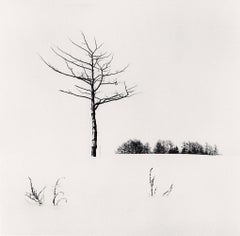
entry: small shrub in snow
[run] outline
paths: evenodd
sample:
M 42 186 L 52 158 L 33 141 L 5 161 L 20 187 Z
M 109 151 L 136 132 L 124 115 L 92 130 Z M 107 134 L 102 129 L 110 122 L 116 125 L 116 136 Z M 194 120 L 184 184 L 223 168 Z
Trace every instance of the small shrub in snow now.
M 54 194 L 52 202 L 54 206 L 58 206 L 58 205 L 61 201 L 65 201 L 67 204 L 67 199 L 68 198 L 64 197 L 64 193 L 63 191 L 59 191 L 60 184 L 60 180 L 63 179 L 65 179 L 65 177 L 61 177 L 63 178 L 58 178 L 54 186 L 53 193 Z
M 25 196 L 33 201 L 39 203 L 37 204 L 42 205 L 44 200 L 44 191 L 46 187 L 45 187 L 40 191 L 38 192 L 33 186 L 32 180 L 29 176 L 28 178 L 30 183 L 30 186 L 31 192 L 26 192 Z
M 121 154 L 146 154 L 151 152 L 150 148 L 148 143 L 144 144 L 139 140 L 128 140 L 128 141 L 124 143 L 117 149 L 116 153 Z
M 150 195 L 151 197 L 155 195 L 157 190 L 157 187 L 155 185 L 155 176 L 152 175 L 153 168 L 151 168 L 149 172 L 149 177 L 150 191 Z

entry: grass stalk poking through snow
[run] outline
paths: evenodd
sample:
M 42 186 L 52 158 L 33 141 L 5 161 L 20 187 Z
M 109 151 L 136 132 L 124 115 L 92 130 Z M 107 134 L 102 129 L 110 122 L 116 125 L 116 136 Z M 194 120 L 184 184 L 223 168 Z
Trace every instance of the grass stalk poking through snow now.
M 152 175 L 153 168 L 151 168 L 149 172 L 149 177 L 150 191 L 150 196 L 152 197 L 156 194 L 157 188 L 155 185 L 155 176 Z
M 33 201 L 37 202 L 39 205 L 40 207 L 43 203 L 44 199 L 44 191 L 46 187 L 42 188 L 42 189 L 39 193 L 33 186 L 32 180 L 29 176 L 28 178 L 30 183 L 30 186 L 31 192 L 26 192 L 25 195 L 27 197 Z
M 64 197 L 64 193 L 63 191 L 59 191 L 60 184 L 60 180 L 63 179 L 65 179 L 65 177 L 60 177 L 62 178 L 58 178 L 54 186 L 53 194 L 54 194 L 52 203 L 53 203 L 54 206 L 58 206 L 58 205 L 61 201 L 65 201 L 67 204 L 67 199 L 68 198 Z

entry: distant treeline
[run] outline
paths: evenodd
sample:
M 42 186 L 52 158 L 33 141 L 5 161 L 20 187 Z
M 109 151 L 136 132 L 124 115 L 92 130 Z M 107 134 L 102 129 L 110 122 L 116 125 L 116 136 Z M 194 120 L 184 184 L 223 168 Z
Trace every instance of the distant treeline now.
M 209 155 L 217 155 L 219 154 L 218 149 L 216 145 L 212 146 L 207 143 L 204 144 L 206 145 L 202 145 L 197 142 L 193 142 L 189 141 L 187 142 L 183 142 L 181 148 L 175 145 L 172 141 L 168 140 L 159 140 L 152 149 L 149 144 L 150 143 L 143 143 L 139 140 L 133 139 L 135 140 L 129 140 L 125 142 L 120 146 L 118 148 L 116 152 L 118 154 L 152 154 L 150 153 L 157 154 L 188 154 Z

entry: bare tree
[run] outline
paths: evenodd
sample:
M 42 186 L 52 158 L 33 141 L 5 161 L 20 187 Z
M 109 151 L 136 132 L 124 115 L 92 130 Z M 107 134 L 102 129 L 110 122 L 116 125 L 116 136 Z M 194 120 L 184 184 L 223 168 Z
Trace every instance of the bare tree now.
M 54 54 L 63 60 L 65 64 L 65 69 L 59 69 L 54 66 L 41 57 L 41 58 L 46 65 L 54 71 L 64 76 L 69 77 L 79 82 L 73 86 L 76 91 L 68 90 L 60 90 L 61 92 L 81 98 L 88 99 L 91 105 L 92 133 L 92 139 L 91 156 L 95 157 L 97 148 L 97 129 L 96 112 L 99 106 L 111 102 L 123 99 L 133 95 L 135 86 L 131 87 L 128 87 L 125 82 L 122 83 L 118 81 L 118 76 L 126 70 L 128 66 L 125 67 L 119 70 L 113 71 L 111 67 L 113 59 L 113 55 L 101 51 L 103 44 L 98 44 L 95 38 L 94 41 L 93 46 L 90 45 L 83 33 L 82 34 L 82 42 L 78 43 L 75 42 L 70 39 L 71 44 L 81 53 L 81 57 L 73 55 L 73 54 L 58 47 L 51 48 Z M 112 92 L 105 93 L 106 89 Z

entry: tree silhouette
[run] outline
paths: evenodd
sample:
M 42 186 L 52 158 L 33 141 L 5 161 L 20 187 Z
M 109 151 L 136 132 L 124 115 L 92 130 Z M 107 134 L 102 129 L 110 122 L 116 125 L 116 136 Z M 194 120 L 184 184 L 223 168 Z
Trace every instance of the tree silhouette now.
M 139 140 L 135 140 L 137 139 L 133 140 L 129 140 L 121 145 L 122 146 L 119 146 L 116 152 L 116 153 L 121 154 L 146 154 L 151 152 L 151 149 L 148 143 L 144 144 Z
M 78 43 L 75 42 L 70 39 L 71 44 L 81 53 L 81 57 L 73 55 L 73 54 L 66 51 L 59 47 L 52 47 L 51 49 L 53 53 L 65 62 L 65 69 L 58 69 L 40 56 L 43 62 L 54 71 L 62 75 L 76 80 L 78 83 L 74 85 L 75 91 L 71 90 L 59 90 L 63 93 L 86 99 L 90 101 L 92 128 L 92 137 L 91 156 L 95 157 L 97 148 L 97 129 L 96 112 L 100 105 L 119 100 L 129 97 L 133 95 L 135 86 L 131 87 L 128 87 L 125 82 L 119 82 L 117 76 L 124 72 L 128 66 L 116 71 L 112 71 L 111 67 L 113 59 L 113 54 L 101 51 L 103 44 L 98 44 L 94 38 L 93 46 L 90 46 L 84 34 L 82 32 L 82 42 Z

